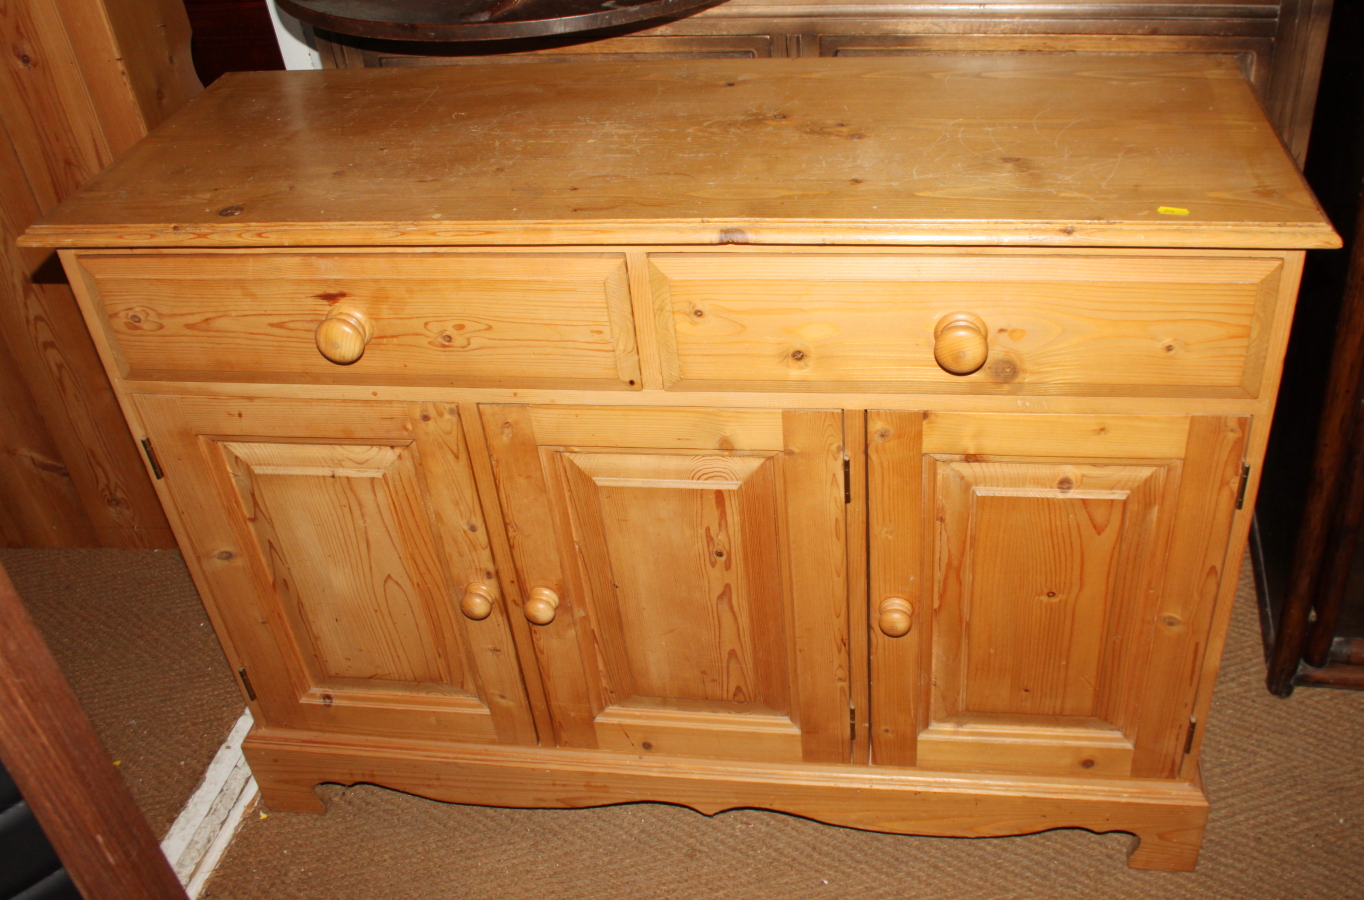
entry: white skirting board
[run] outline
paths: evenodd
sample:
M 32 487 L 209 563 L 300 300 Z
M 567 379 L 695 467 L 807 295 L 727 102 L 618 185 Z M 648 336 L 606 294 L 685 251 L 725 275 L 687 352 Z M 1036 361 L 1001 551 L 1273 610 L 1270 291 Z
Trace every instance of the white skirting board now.
M 233 836 L 246 810 L 257 797 L 258 789 L 241 751 L 241 744 L 253 724 L 250 712 L 245 710 L 205 772 L 203 780 L 162 841 L 161 848 L 191 899 L 196 900 Z

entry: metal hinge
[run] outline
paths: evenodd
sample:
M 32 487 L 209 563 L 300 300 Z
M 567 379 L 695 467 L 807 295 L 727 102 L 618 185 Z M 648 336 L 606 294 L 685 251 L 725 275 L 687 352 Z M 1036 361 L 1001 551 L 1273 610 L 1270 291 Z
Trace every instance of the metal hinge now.
M 843 472 L 845 492 L 845 504 L 851 504 L 852 498 L 850 468 L 850 458 L 845 454 L 843 458 Z
M 1243 462 L 1235 508 L 1241 510 L 1243 506 L 1248 483 L 1248 479 L 1250 471 L 1250 466 Z
M 850 718 L 850 740 L 856 742 L 856 732 L 857 728 L 856 719 L 856 709 L 851 706 L 849 710 Z
M 158 460 L 152 448 L 151 442 L 149 437 L 143 437 L 140 442 L 149 462 L 151 468 L 154 475 L 157 480 L 163 479 L 164 476 Z
M 253 702 L 257 701 L 257 697 L 248 675 L 247 671 L 244 667 L 239 669 L 238 673 L 247 695 L 248 699 Z
M 1190 717 L 1189 722 L 1189 727 L 1184 748 L 1184 755 L 1188 755 L 1192 749 L 1197 727 L 1197 721 L 1195 717 Z

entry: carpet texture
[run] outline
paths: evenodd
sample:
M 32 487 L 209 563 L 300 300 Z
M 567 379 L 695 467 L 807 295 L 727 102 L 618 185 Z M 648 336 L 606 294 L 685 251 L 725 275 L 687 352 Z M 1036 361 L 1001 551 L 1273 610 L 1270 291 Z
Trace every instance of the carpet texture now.
M 178 551 L 95 549 L 0 549 L 0 558 L 68 681 L 156 835 L 164 835 L 199 783 L 205 769 L 245 706 L 182 558 Z
M 688 809 L 660 804 L 637 804 L 588 810 L 508 810 L 438 803 L 370 786 L 323 788 L 330 810 L 324 817 L 262 811 L 251 813 L 202 896 L 216 900 L 433 900 L 437 898 L 584 898 L 857 898 L 861 900 L 971 900 L 1101 898 L 1332 900 L 1364 897 L 1364 693 L 1301 688 L 1286 702 L 1264 690 L 1262 652 L 1248 568 L 1242 582 L 1204 748 L 1203 769 L 1212 811 L 1198 871 L 1191 874 L 1136 872 L 1124 867 L 1130 837 L 1069 830 L 1017 837 L 969 840 L 885 835 L 834 827 L 772 812 L 739 809 L 708 818 Z

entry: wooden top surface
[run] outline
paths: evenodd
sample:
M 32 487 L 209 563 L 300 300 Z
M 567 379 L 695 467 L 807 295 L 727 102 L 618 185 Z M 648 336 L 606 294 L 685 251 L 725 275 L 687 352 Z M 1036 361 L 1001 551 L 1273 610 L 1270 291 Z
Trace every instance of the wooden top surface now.
M 965 57 L 673 61 L 430 67 L 232 74 L 225 77 L 27 232 L 23 244 L 46 246 L 262 246 L 724 243 L 980 244 L 1261 248 L 1335 247 L 1340 244 L 1233 63 L 1223 57 L 1169 56 L 998 55 Z

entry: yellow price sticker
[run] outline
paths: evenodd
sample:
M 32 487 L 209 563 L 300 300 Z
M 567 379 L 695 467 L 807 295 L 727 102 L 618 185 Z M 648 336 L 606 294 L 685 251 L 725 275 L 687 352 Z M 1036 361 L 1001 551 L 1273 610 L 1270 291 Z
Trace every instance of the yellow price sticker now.
M 1172 215 L 1185 216 L 1189 215 L 1189 209 L 1165 206 L 1160 206 L 1157 211 L 1161 214 L 1168 215 Z

